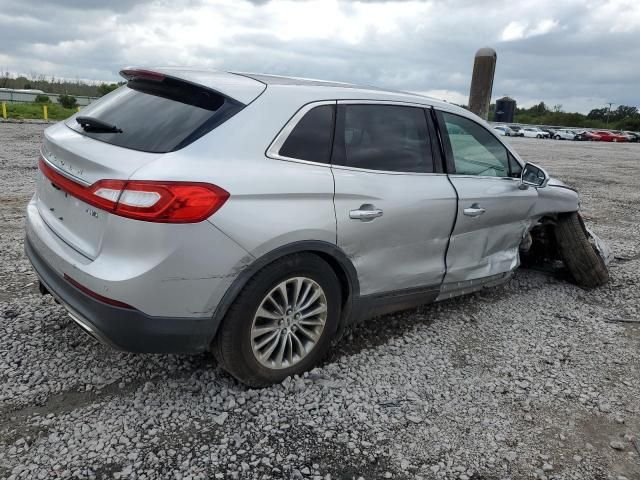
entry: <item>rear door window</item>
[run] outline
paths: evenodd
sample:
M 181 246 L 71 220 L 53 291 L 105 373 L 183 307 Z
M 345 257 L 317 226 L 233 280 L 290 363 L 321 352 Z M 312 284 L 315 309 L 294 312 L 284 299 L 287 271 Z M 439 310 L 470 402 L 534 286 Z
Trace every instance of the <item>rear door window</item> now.
M 65 122 L 69 127 L 82 134 L 103 142 L 135 150 L 156 153 L 163 153 L 177 150 L 184 147 L 212 130 L 243 108 L 242 104 L 207 88 L 170 78 L 165 76 L 161 81 L 138 78 L 131 80 L 124 86 L 83 109 L 79 115 L 93 118 L 118 128 L 121 132 L 102 131 L 89 129 L 85 130 L 72 118 Z
M 334 164 L 372 170 L 414 173 L 434 173 L 434 164 L 425 110 L 421 108 L 392 105 L 368 104 L 347 104 L 339 105 L 336 127 L 336 145 L 334 149 Z
M 293 129 L 278 152 L 280 156 L 303 160 L 324 163 L 329 163 L 330 159 L 333 133 L 334 113 L 335 109 L 335 105 L 322 105 L 313 108 L 306 113 Z

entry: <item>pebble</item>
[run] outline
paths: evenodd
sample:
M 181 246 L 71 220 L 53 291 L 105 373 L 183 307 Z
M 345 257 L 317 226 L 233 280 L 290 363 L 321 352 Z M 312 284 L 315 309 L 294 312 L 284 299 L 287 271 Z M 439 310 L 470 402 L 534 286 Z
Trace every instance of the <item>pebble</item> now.
M 210 355 L 133 355 L 103 347 L 79 330 L 51 298 L 38 295 L 36 278 L 23 252 L 24 208 L 34 190 L 35 164 L 44 126 L 0 123 L 0 255 L 0 373 L 0 400 L 6 413 L 0 420 L 0 476 L 19 478 L 101 478 L 202 480 L 206 477 L 257 480 L 264 478 L 312 479 L 361 478 L 469 479 L 480 478 L 595 478 L 617 461 L 637 465 L 637 459 L 617 451 L 635 452 L 628 441 L 612 440 L 608 450 L 578 422 L 611 420 L 612 436 L 631 435 L 638 408 L 630 399 L 640 398 L 640 381 L 631 367 L 640 363 L 636 334 L 613 319 L 638 316 L 640 273 L 636 260 L 614 262 L 609 285 L 585 291 L 562 279 L 534 270 L 519 269 L 507 284 L 443 302 L 375 319 L 348 329 L 323 363 L 309 373 L 261 390 L 245 387 L 223 372 Z M 583 145 L 578 143 L 511 139 L 525 160 L 538 162 L 583 192 L 581 207 L 589 225 L 612 246 L 617 257 L 633 259 L 639 254 L 640 210 L 622 207 L 620 202 L 636 198 L 636 177 L 618 173 L 637 169 L 635 145 Z

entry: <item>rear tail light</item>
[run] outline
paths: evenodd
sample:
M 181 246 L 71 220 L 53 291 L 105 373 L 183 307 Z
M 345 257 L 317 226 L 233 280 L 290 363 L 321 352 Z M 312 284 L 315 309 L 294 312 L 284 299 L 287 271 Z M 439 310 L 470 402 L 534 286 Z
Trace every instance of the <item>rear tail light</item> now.
M 123 217 L 152 222 L 169 223 L 196 223 L 207 219 L 221 207 L 229 197 L 229 193 L 216 185 L 196 182 L 190 182 L 119 180 L 101 180 L 89 186 L 82 185 L 60 174 L 40 159 L 39 167 L 42 172 L 56 187 L 89 204 Z

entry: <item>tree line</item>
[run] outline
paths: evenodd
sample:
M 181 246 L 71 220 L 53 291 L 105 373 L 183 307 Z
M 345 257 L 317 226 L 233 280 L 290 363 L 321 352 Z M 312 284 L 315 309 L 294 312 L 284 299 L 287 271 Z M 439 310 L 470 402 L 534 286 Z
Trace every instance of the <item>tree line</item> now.
M 7 70 L 0 67 L 0 88 L 21 89 L 30 89 L 41 90 L 47 93 L 59 94 L 73 96 L 81 96 L 100 97 L 113 90 L 124 83 L 87 82 L 79 79 L 72 80 L 60 78 L 53 76 L 48 77 L 44 75 L 33 72 L 27 76 L 23 75 L 13 75 Z
M 529 108 L 516 108 L 514 123 L 572 127 L 580 127 L 598 129 L 640 131 L 640 113 L 637 107 L 633 106 L 620 105 L 614 109 L 607 107 L 593 109 L 586 115 L 580 113 L 563 111 L 562 105 L 555 105 L 550 109 L 544 102 L 540 103 Z M 491 104 L 489 118 L 494 119 L 495 104 Z

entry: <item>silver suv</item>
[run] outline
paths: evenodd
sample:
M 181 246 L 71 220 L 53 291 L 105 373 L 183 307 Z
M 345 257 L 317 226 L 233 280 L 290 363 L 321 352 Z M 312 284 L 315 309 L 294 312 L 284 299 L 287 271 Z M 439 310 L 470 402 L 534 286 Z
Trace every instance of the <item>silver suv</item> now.
M 129 68 L 120 72 L 128 83 L 74 116 L 45 130 L 35 194 L 27 209 L 25 249 L 41 281 L 41 292 L 53 294 L 78 324 L 97 339 L 119 349 L 136 352 L 201 352 L 209 349 L 232 375 L 252 386 L 266 385 L 312 368 L 328 350 L 332 339 L 349 323 L 396 310 L 445 299 L 506 281 L 525 252 L 562 257 L 579 284 L 592 287 L 606 280 L 607 272 L 598 240 L 587 232 L 578 214 L 578 194 L 531 163 L 526 165 L 483 121 L 462 108 L 417 95 L 335 83 L 272 76 L 167 68 L 147 70 Z

